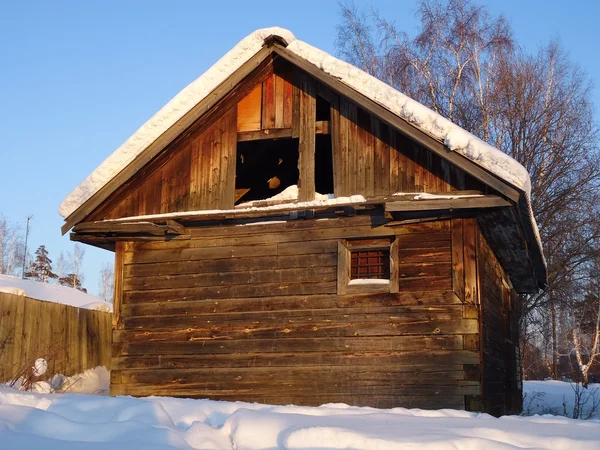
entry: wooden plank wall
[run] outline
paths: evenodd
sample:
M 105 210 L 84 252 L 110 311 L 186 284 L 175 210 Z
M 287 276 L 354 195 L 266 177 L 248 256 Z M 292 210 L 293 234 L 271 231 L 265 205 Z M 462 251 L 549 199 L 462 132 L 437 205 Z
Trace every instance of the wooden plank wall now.
M 0 382 L 10 381 L 22 368 L 30 367 L 35 360 L 40 357 L 47 359 L 49 366 L 44 378 L 49 378 L 56 374 L 75 375 L 93 367 L 104 366 L 110 371 L 111 365 L 111 313 L 78 308 L 66 305 L 36 300 L 31 298 L 4 293 L 0 293 Z
M 336 196 L 347 196 L 360 193 L 366 197 L 388 195 L 398 192 L 444 192 L 458 190 L 487 190 L 484 185 L 429 150 L 424 148 L 375 117 L 362 110 L 347 98 L 329 93 L 331 108 L 331 128 L 333 159 L 335 163 L 334 188 Z M 327 91 L 322 86 L 319 91 Z
M 89 216 L 86 221 L 118 218 L 132 216 L 207 209 L 231 209 L 234 201 L 237 132 L 259 132 L 263 138 L 282 130 L 289 130 L 291 137 L 299 137 L 300 198 L 304 200 L 314 199 L 316 103 L 322 101 L 330 104 L 330 120 L 329 125 L 334 165 L 334 192 L 337 197 L 361 194 L 366 197 L 388 195 L 398 192 L 442 192 L 465 189 L 487 191 L 484 185 L 430 151 L 422 147 L 360 108 L 350 100 L 327 89 L 303 71 L 277 58 L 251 74 L 211 111 L 201 118 L 140 171 Z
M 273 73 L 268 74 L 264 80 L 256 85 L 250 93 L 239 102 L 237 116 L 237 131 L 242 132 L 279 129 L 292 129 L 293 82 L 292 84 L 293 66 L 280 59 L 275 59 Z
M 478 232 L 478 243 L 477 254 L 481 305 L 483 392 L 483 403 L 484 411 L 497 416 L 505 414 L 513 414 L 520 413 L 522 409 L 522 387 L 518 361 L 519 355 L 519 335 L 516 314 L 512 306 L 517 299 L 517 295 L 510 285 L 510 281 L 483 236 Z
M 170 159 L 148 175 L 141 184 L 131 191 L 108 212 L 102 216 L 106 219 L 180 211 L 207 209 L 225 209 L 233 207 L 235 183 L 235 166 L 237 139 L 236 126 L 236 108 L 233 107 L 204 129 L 190 138 L 181 141 L 176 148 L 171 149 L 172 155 Z
M 479 374 L 472 369 L 479 364 L 479 350 L 471 347 L 478 332 L 478 319 L 465 318 L 464 303 L 452 292 L 452 235 L 449 221 L 384 228 L 382 213 L 324 220 L 299 220 L 282 223 L 193 228 L 191 241 L 125 243 L 123 257 L 123 291 L 119 323 L 114 335 L 111 394 L 160 395 L 312 405 L 335 402 L 382 407 L 465 408 L 465 398 L 480 394 Z M 337 240 L 371 236 L 398 236 L 399 294 L 337 294 Z

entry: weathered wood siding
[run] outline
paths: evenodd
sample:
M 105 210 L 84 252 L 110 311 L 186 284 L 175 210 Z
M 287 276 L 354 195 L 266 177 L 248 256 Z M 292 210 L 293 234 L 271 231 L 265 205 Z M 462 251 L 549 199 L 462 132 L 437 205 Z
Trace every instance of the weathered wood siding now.
M 497 416 L 505 414 L 511 414 L 520 413 L 522 409 L 522 385 L 519 361 L 519 335 L 517 318 L 514 303 L 519 300 L 516 291 L 511 287 L 509 279 L 483 236 L 478 233 L 478 243 L 477 254 L 481 309 L 482 365 L 483 375 L 483 411 Z
M 0 292 L 0 382 L 9 381 L 33 364 L 37 358 L 45 358 L 48 362 L 48 370 L 43 378 L 49 378 L 56 374 L 75 375 L 98 366 L 104 366 L 110 371 L 111 357 L 111 313 L 84 309 Z
M 265 139 L 287 130 L 287 136 L 299 139 L 300 201 L 313 200 L 315 193 L 316 102 L 329 106 L 328 132 L 330 136 L 333 166 L 334 194 L 339 197 L 360 194 L 366 197 L 388 195 L 398 192 L 442 192 L 458 190 L 487 190 L 483 184 L 363 110 L 350 100 L 327 89 L 303 71 L 278 58 L 264 63 L 249 75 L 220 102 L 186 130 L 158 156 L 148 163 L 131 179 L 116 191 L 85 220 L 90 221 L 173 212 L 233 208 L 234 200 L 238 133 L 256 133 Z
M 329 92 L 331 108 L 331 133 L 334 167 L 334 188 L 336 196 L 346 196 L 360 193 L 366 197 L 392 194 L 398 192 L 444 192 L 458 190 L 486 190 L 482 184 L 431 151 L 417 144 L 380 120 L 364 111 L 344 97 Z
M 117 248 L 117 262 L 122 261 L 122 293 L 114 340 L 111 394 L 163 395 L 310 405 L 335 402 L 384 407 L 464 408 L 480 395 L 478 333 L 478 319 L 453 290 L 453 239 L 450 221 L 386 227 L 381 212 L 326 220 L 300 220 L 270 224 L 192 228 L 192 239 L 186 241 L 125 243 Z M 337 294 L 338 240 L 374 236 L 398 236 L 399 293 Z
M 148 169 L 148 174 L 136 188 L 132 190 L 108 212 L 102 217 L 107 219 L 131 216 L 203 209 L 225 209 L 233 207 L 233 193 L 235 186 L 235 165 L 237 140 L 236 123 L 236 108 L 234 107 L 205 127 L 200 132 L 179 141 L 170 150 L 170 158 L 162 164 L 152 164 Z

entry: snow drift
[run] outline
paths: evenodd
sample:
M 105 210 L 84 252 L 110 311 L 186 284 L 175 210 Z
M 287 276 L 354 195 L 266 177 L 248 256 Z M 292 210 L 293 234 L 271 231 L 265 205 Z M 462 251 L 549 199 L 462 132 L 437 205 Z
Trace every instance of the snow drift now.
M 30 297 L 30 298 L 73 306 L 86 309 L 98 310 L 108 312 L 112 311 L 112 305 L 99 298 L 83 292 L 76 289 L 60 285 L 38 282 L 33 280 L 23 279 L 13 276 L 0 274 L 0 292 Z
M 567 449 L 588 450 L 600 448 L 600 421 L 582 421 L 547 415 L 530 417 L 508 416 L 499 419 L 483 414 L 452 410 L 429 411 L 399 408 L 385 410 L 351 407 L 340 404 L 329 404 L 316 408 L 152 397 L 144 398 L 118 397 L 114 398 L 72 394 L 54 395 L 24 393 L 0 388 L 0 437 L 3 448 L 14 449 L 43 448 L 47 450 L 95 449 L 128 450 L 133 448 L 148 449 L 227 449 L 245 450 L 264 449 L 400 449 L 449 450 Z

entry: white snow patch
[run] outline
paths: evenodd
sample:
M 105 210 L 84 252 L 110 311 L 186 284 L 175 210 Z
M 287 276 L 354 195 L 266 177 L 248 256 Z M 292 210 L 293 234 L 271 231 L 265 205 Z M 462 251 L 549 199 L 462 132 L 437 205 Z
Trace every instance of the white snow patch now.
M 27 293 L 25 289 L 19 287 L 9 286 L 4 286 L 0 285 L 0 292 L 16 295 L 21 296 L 27 296 Z
M 48 362 L 43 358 L 38 358 L 34 363 L 33 368 L 32 366 L 33 371 L 33 375 L 37 377 L 41 376 L 46 373 L 48 366 Z
M 273 406 L 250 403 L 164 398 L 103 397 L 71 394 L 35 394 L 5 389 L 0 391 L 0 437 L 3 448 L 18 449 L 41 448 L 49 450 L 101 449 L 122 450 L 135 448 L 152 449 L 234 449 L 239 450 L 262 449 L 401 449 L 448 450 L 566 449 L 589 450 L 600 448 L 600 421 L 581 421 L 548 415 L 529 417 L 508 416 L 497 419 L 488 415 L 454 410 L 429 411 L 403 408 L 385 409 L 351 407 L 343 404 L 330 404 L 319 407 Z
M 251 207 L 261 202 L 268 201 L 288 201 L 297 200 L 299 195 L 299 190 L 297 185 L 290 185 L 281 192 L 271 197 L 261 200 L 255 200 L 247 202 L 240 203 L 237 207 L 238 209 Z M 335 199 L 334 194 L 321 194 L 317 192 L 315 194 L 315 200 L 322 200 Z
M 112 305 L 99 298 L 70 287 L 54 284 L 44 283 L 36 281 L 8 275 L 0 275 L 0 292 L 6 292 L 18 295 L 27 296 L 34 299 L 69 305 L 81 308 L 108 311 L 112 311 Z
M 442 194 L 420 193 L 408 193 L 398 192 L 393 194 L 393 196 L 412 197 L 412 200 L 447 199 L 453 199 L 470 198 L 483 197 L 483 194 L 460 194 L 456 195 L 448 194 Z
M 297 185 L 291 185 L 283 190 L 283 191 L 267 199 L 268 200 L 298 200 L 299 190 Z
M 61 374 L 54 375 L 50 380 L 36 382 L 31 386 L 34 392 L 47 394 L 55 392 L 61 392 L 100 395 L 108 395 L 110 384 L 110 373 L 103 365 L 87 370 L 80 374 L 70 376 L 66 376 Z M 34 376 L 40 376 L 44 374 L 47 368 L 48 364 L 44 358 L 37 358 L 34 370 Z M 18 379 L 14 385 L 14 389 L 20 389 L 24 380 Z M 0 385 L 0 388 L 8 386 L 9 382 L 5 385 Z M 38 372 L 37 367 L 44 369 Z
M 243 227 L 261 225 L 280 224 L 287 223 L 287 221 L 283 221 L 276 220 L 272 221 L 261 221 L 234 225 L 238 227 Z
M 573 383 L 553 380 L 547 380 L 545 381 L 525 381 L 523 386 L 524 394 L 524 410 L 526 414 L 531 415 L 537 414 L 540 415 L 549 414 L 564 415 L 565 411 L 572 418 L 575 401 L 575 389 L 577 389 L 577 385 Z M 579 388 L 582 395 L 582 399 L 586 403 L 582 406 L 581 415 L 585 418 L 591 414 L 594 419 L 600 422 L 600 406 L 597 406 L 595 411 L 590 410 L 600 401 L 600 384 L 590 384 L 587 389 L 583 389 L 579 384 Z
M 230 214 L 252 212 L 267 212 L 280 210 L 297 209 L 332 206 L 339 205 L 348 205 L 367 202 L 363 195 L 353 195 L 349 197 L 337 197 L 320 200 L 316 200 L 305 202 L 285 203 L 267 206 L 249 206 L 245 208 L 240 208 L 225 210 L 204 210 L 166 213 L 138 216 L 126 217 L 118 219 L 104 220 L 103 223 L 116 222 L 129 222 L 141 220 L 157 220 L 173 218 L 200 217 L 208 217 L 223 214 Z
M 385 285 L 390 284 L 390 280 L 388 279 L 353 279 L 348 282 L 348 285 L 368 285 L 372 284 Z

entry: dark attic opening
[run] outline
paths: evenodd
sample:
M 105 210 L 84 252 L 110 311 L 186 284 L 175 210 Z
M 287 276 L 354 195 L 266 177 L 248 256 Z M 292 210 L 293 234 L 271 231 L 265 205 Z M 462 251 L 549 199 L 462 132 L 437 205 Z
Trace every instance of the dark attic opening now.
M 316 135 L 315 148 L 315 189 L 317 193 L 326 194 L 334 194 L 332 145 L 330 128 L 327 133 Z M 326 124 L 327 127 L 330 127 L 330 103 L 320 96 L 316 97 L 316 121 Z
M 299 156 L 298 147 L 298 139 L 286 138 L 282 139 L 273 139 L 238 142 L 237 147 L 236 180 L 235 189 L 236 193 L 235 204 L 256 200 L 268 199 L 282 192 L 290 186 L 297 185 L 299 176 L 298 161 Z

